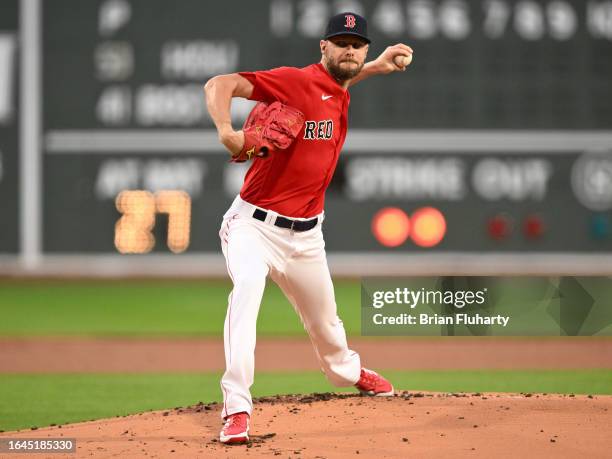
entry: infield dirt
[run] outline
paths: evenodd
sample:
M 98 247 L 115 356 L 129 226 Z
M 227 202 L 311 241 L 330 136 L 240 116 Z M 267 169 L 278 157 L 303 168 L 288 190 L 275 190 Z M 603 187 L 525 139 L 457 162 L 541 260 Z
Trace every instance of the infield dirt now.
M 612 445 L 609 429 L 612 424 L 612 396 L 585 396 L 530 394 L 454 394 L 401 392 L 394 397 L 374 398 L 356 395 L 322 394 L 268 397 L 255 400 L 250 443 L 238 446 L 224 446 L 216 440 L 221 427 L 220 404 L 213 403 L 69 425 L 0 434 L 5 437 L 34 438 L 77 438 L 77 457 L 143 457 L 164 458 L 173 457 L 256 458 L 260 457 L 325 458 L 363 457 L 372 458 L 439 457 L 609 457 Z M 53 454 L 54 458 L 76 456 Z
M 373 340 L 354 338 L 350 340 L 351 348 L 358 352 L 366 365 L 372 368 L 410 370 L 444 369 L 580 369 L 612 367 L 612 339 L 564 337 L 534 338 L 445 337 L 443 338 L 397 339 L 390 338 Z M 224 352 L 222 339 L 144 338 L 14 337 L 1 337 L 0 342 L 0 373 L 92 373 L 187 372 L 218 371 L 224 369 Z M 256 358 L 258 371 L 320 370 L 309 339 L 285 338 L 262 338 L 257 341 Z

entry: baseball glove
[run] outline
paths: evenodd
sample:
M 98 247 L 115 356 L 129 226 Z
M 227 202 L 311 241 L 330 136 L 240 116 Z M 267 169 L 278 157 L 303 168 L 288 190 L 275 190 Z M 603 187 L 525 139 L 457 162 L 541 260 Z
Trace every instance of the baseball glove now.
M 299 110 L 276 101 L 271 104 L 260 102 L 253 108 L 246 120 L 243 127 L 245 142 L 241 151 L 236 155 L 232 156 L 231 162 L 244 162 L 255 157 L 265 157 L 273 151 L 278 150 L 283 150 L 289 147 L 303 126 L 305 117 Z

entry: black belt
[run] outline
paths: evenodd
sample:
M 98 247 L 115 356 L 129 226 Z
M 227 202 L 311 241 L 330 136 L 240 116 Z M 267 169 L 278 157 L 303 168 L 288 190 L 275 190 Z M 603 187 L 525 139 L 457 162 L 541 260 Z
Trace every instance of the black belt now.
M 281 216 L 277 216 L 274 225 L 278 227 L 289 229 L 300 232 L 307 231 L 315 227 L 318 222 L 318 217 L 310 220 L 294 220 L 286 218 Z M 261 209 L 256 209 L 253 214 L 253 218 L 257 219 L 261 221 L 265 222 L 268 213 Z

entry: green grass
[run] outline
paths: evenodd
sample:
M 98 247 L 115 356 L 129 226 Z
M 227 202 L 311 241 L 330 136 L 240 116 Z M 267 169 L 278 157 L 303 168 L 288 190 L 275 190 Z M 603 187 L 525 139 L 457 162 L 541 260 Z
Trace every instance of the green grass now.
M 227 280 L 113 280 L 84 281 L 59 279 L 55 280 L 0 280 L 0 336 L 204 336 L 221 337 L 231 283 Z M 557 292 L 556 300 L 540 301 L 540 297 L 552 295 L 553 288 L 541 282 L 534 282 L 532 287 L 528 278 L 515 285 L 511 281 L 500 283 L 496 295 L 503 299 L 495 303 L 495 314 L 505 312 L 512 317 L 511 325 L 505 330 L 498 330 L 499 334 L 542 336 L 559 334 L 558 324 L 550 318 L 548 301 L 552 304 L 564 295 Z M 305 336 L 305 332 L 294 310 L 277 286 L 270 280 L 263 298 L 258 323 L 258 336 Z M 361 289 L 360 280 L 335 280 L 335 290 L 339 316 L 343 320 L 348 336 L 361 335 Z M 611 335 L 612 331 L 607 303 L 601 300 L 612 297 L 612 289 L 608 284 L 594 281 L 588 288 L 600 300 L 594 304 L 600 305 L 591 311 L 582 329 L 601 336 Z M 435 335 L 440 332 L 440 325 L 411 330 L 418 335 Z M 435 277 L 420 281 L 435 284 Z M 387 326 L 388 333 L 402 331 Z M 397 312 L 405 311 L 402 306 Z M 390 314 L 393 310 L 384 309 Z
M 34 336 L 57 335 L 84 336 L 159 336 L 164 335 L 221 336 L 231 283 L 219 280 L 161 281 L 4 281 L 0 282 L 0 336 Z M 305 336 L 305 332 L 293 308 L 273 282 L 269 282 L 262 304 L 258 324 L 258 331 L 261 336 Z M 360 289 L 358 281 L 339 281 L 335 283 L 339 313 L 349 334 L 360 334 Z
M 199 374 L 138 374 L 116 375 L 110 374 L 0 375 L 0 429 L 5 431 L 103 418 L 146 411 L 220 400 L 219 373 Z M 612 394 L 612 370 L 578 370 L 570 371 L 391 371 L 385 372 L 398 389 L 445 391 L 443 392 L 475 391 L 569 393 L 584 394 Z M 259 373 L 252 391 L 255 396 L 289 393 L 303 393 L 336 391 L 319 372 L 301 372 L 297 373 Z

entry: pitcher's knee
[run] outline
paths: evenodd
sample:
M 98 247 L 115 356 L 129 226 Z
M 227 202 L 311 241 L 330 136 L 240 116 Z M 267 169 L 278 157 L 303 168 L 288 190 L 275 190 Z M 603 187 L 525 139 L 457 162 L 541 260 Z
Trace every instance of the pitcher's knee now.
M 258 275 L 254 273 L 253 275 L 241 275 L 233 277 L 233 283 L 235 291 L 263 291 L 265 287 L 266 278 L 265 274 L 263 275 Z
M 342 322 L 339 318 L 335 318 L 335 319 L 323 321 L 319 320 L 315 322 L 312 321 L 304 324 L 306 330 L 313 341 L 332 344 L 338 343 L 342 345 L 346 338 L 346 334 Z

